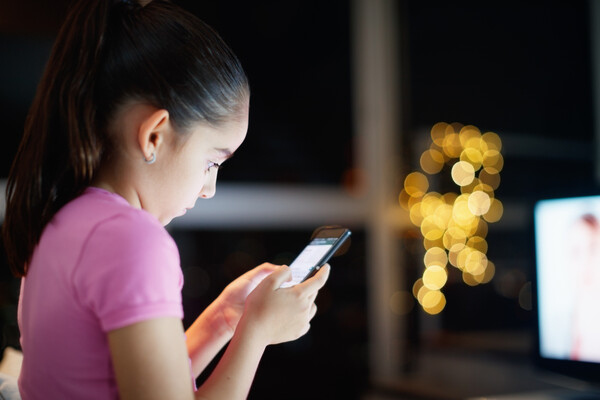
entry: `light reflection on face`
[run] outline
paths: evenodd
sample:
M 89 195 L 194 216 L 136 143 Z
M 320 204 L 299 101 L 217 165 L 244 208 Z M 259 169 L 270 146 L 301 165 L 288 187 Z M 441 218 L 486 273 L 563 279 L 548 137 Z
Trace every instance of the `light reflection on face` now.
M 246 112 L 239 117 L 224 123 L 218 127 L 214 127 L 199 123 L 190 133 L 184 144 L 169 143 L 161 156 L 163 164 L 161 176 L 156 186 L 155 194 L 157 198 L 153 200 L 153 210 L 148 210 L 160 220 L 163 225 L 167 225 L 173 218 L 183 215 L 188 210 L 193 208 L 198 197 L 205 199 L 211 198 L 215 195 L 218 169 L 235 152 L 245 139 L 248 126 L 248 114 Z

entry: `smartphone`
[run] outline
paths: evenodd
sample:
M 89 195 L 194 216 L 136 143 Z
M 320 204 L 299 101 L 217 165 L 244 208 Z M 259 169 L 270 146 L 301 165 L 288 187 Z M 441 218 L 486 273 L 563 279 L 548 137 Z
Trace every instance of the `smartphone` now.
M 323 227 L 316 230 L 310 242 L 290 265 L 292 272 L 292 280 L 281 284 L 282 288 L 293 286 L 304 281 L 314 275 L 341 247 L 351 234 L 349 229 L 337 227 Z

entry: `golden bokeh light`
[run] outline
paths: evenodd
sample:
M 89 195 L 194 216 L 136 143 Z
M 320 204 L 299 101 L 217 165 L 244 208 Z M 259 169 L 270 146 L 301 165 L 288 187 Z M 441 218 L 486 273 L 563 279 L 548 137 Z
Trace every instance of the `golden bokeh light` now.
M 503 215 L 503 205 L 496 197 L 495 191 L 500 185 L 500 173 L 504 166 L 504 159 L 501 153 L 502 143 L 500 136 L 493 132 L 482 133 L 476 126 L 457 123 L 440 122 L 432 126 L 430 133 L 431 141 L 429 147 L 420 155 L 419 164 L 422 172 L 415 171 L 408 174 L 398 198 L 399 204 L 408 211 L 411 222 L 421 230 L 425 252 L 423 259 L 424 269 L 421 277 L 416 280 L 412 288 L 412 296 L 417 299 L 423 310 L 430 314 L 438 314 L 445 308 L 446 298 L 442 291 L 449 278 L 448 264 L 460 270 L 464 284 L 474 286 L 490 282 L 495 274 L 495 265 L 487 257 L 488 246 L 487 237 L 489 223 L 497 222 Z M 406 292 L 396 292 L 390 300 L 391 311 L 401 316 L 412 303 L 405 299 Z M 430 186 L 444 186 L 445 178 L 450 178 L 458 187 L 458 193 L 451 191 L 442 194 L 431 190 Z M 443 174 L 441 179 L 429 179 L 426 175 Z
M 473 192 L 476 186 L 480 185 L 481 183 L 480 179 L 476 177 L 474 177 L 473 181 L 467 185 L 463 186 L 460 187 L 460 193 L 463 194 L 468 194 Z
M 402 189 L 398 197 L 398 201 L 402 208 L 406 210 L 410 210 L 410 205 L 409 203 L 412 198 L 404 189 Z
M 486 192 L 482 191 L 475 191 L 470 194 L 467 203 L 469 210 L 473 215 L 480 216 L 487 213 L 490 209 L 491 201 L 490 196 Z
M 465 148 L 461 153 L 459 157 L 461 161 L 467 162 L 473 166 L 474 171 L 478 171 L 482 166 L 483 160 L 483 156 L 481 152 L 480 152 L 478 148 Z
M 438 265 L 433 265 L 425 269 L 422 279 L 424 286 L 431 290 L 439 290 L 447 283 L 448 275 L 446 269 Z
M 439 239 L 432 240 L 425 238 L 423 240 L 423 244 L 424 248 L 426 251 L 436 247 L 443 247 L 443 242 L 442 238 L 437 238 Z
M 488 231 L 488 225 L 486 221 L 482 219 L 479 219 L 477 226 L 473 234 L 474 236 L 478 236 L 483 238 L 487 237 Z
M 452 215 L 455 223 L 460 226 L 469 226 L 472 222 L 475 216 L 469 209 L 468 203 L 469 195 L 467 194 L 463 194 L 458 196 L 454 203 Z
M 431 290 L 426 287 L 423 282 L 421 277 L 421 284 L 418 290 L 417 295 L 416 297 L 420 305 L 421 304 L 423 307 L 423 300 L 425 297 Z
M 449 193 L 446 193 L 441 196 L 441 200 L 442 200 L 448 205 L 452 206 L 456 200 L 459 195 L 457 193 L 451 192 L 447 192 Z
M 444 122 L 439 122 L 434 125 L 431 130 L 430 133 L 432 141 L 436 146 L 442 147 L 444 138 L 446 134 L 446 131 L 449 126 L 450 125 Z
M 423 171 L 429 174 L 435 174 L 441 171 L 445 163 L 445 159 L 443 153 L 438 150 L 434 149 L 429 149 L 422 154 L 420 160 L 420 165 Z
M 476 127 L 472 125 L 468 125 L 461 128 L 459 132 L 459 137 L 462 147 L 465 148 L 471 147 L 474 142 L 473 140 L 479 142 L 481 139 L 481 135 L 480 130 Z M 480 146 L 477 144 L 477 148 Z
M 425 195 L 422 199 L 420 207 L 421 207 L 421 212 L 424 217 L 436 214 L 439 207 L 445 204 L 441 199 L 441 197 L 438 193 L 430 192 Z
M 501 151 L 502 147 L 502 142 L 500 138 L 496 133 L 492 132 L 487 132 L 482 135 L 482 150 L 486 151 L 489 150 L 495 150 L 499 152 Z
M 461 252 L 466 247 L 465 244 L 461 243 L 457 243 L 450 248 L 448 254 L 448 259 L 450 264 L 455 267 L 458 268 L 458 256 Z
M 392 294 L 389 300 L 389 307 L 393 313 L 400 316 L 408 314 L 412 309 L 414 305 L 414 300 L 410 293 L 406 291 L 397 291 Z
M 474 249 L 479 251 L 484 254 L 487 253 L 488 247 L 487 241 L 482 237 L 476 236 L 471 236 L 467 241 L 466 246 L 467 246 Z
M 443 236 L 443 244 L 445 249 L 450 250 L 454 245 L 459 244 L 464 244 L 467 238 L 467 233 L 461 228 L 457 226 L 450 226 L 445 232 Z
M 423 283 L 422 278 L 420 278 L 414 282 L 412 289 L 412 293 L 415 298 L 418 298 L 418 294 L 420 290 L 423 286 Z
M 487 266 L 484 273 L 480 276 L 475 277 L 479 282 L 481 284 L 489 283 L 493 278 L 495 274 L 495 265 L 492 261 L 488 260 L 487 265 Z
M 466 246 L 459 251 L 456 257 L 456 267 L 462 271 L 465 271 L 466 269 L 467 260 L 469 256 L 474 250 L 471 248 L 467 246 Z
M 498 150 L 489 150 L 483 153 L 482 162 L 483 167 L 488 169 L 491 172 L 499 173 L 503 168 L 504 162 L 503 158 L 501 154 Z
M 419 208 L 422 198 L 420 197 L 416 197 L 408 196 L 408 194 L 407 195 L 408 197 L 407 202 L 407 206 L 409 211 L 412 206 L 419 204 Z
M 472 192 L 480 191 L 484 192 L 489 196 L 487 197 L 493 198 L 495 195 L 494 190 L 491 186 L 484 183 L 480 181 L 480 183 L 474 186 Z
M 472 164 L 465 161 L 459 161 L 452 166 L 451 174 L 453 181 L 459 186 L 465 186 L 470 184 L 474 180 L 475 176 L 475 170 Z
M 461 208 L 462 214 L 458 211 L 453 217 L 449 224 L 449 228 L 457 227 L 464 231 L 467 237 L 469 237 L 475 234 L 479 225 L 480 217 L 473 215 L 468 208 L 468 203 L 464 203 Z M 461 215 L 464 214 L 464 218 L 459 218 L 459 215 Z M 466 212 L 464 209 L 466 206 Z M 456 209 L 459 211 L 459 208 Z
M 466 257 L 464 266 L 464 270 L 471 274 L 475 276 L 484 273 L 488 263 L 487 256 L 481 252 L 477 250 L 473 249 Z
M 440 300 L 441 300 L 442 294 L 439 290 L 434 290 L 428 289 L 423 295 L 420 303 L 426 308 L 430 308 L 434 307 L 439 304 Z
M 459 157 L 462 151 L 462 147 L 460 142 L 459 135 L 455 133 L 451 133 L 453 134 L 446 135 L 443 140 L 442 145 L 443 152 L 450 158 L 455 158 Z
M 453 122 L 451 123 L 450 123 L 448 128 L 447 129 L 447 134 L 453 133 L 457 133 L 457 134 L 463 129 L 464 125 L 458 122 Z
M 411 172 L 405 179 L 404 185 L 404 189 L 410 196 L 415 197 L 422 197 L 427 191 L 429 187 L 429 183 L 427 177 L 423 174 L 419 172 Z
M 425 217 L 421 224 L 421 232 L 424 237 L 430 240 L 434 240 L 438 239 L 442 237 L 445 230 L 445 225 L 444 220 L 437 215 L 433 214 Z
M 463 148 L 466 150 L 467 149 L 472 149 L 478 151 L 481 155 L 481 150 L 482 142 L 480 137 L 479 136 L 477 137 L 471 137 L 466 140 L 463 144 Z
M 432 315 L 439 314 L 444 308 L 446 304 L 446 300 L 444 294 L 440 291 L 430 291 L 425 294 L 421 304 L 425 312 Z
M 429 267 L 436 265 L 445 268 L 448 262 L 448 257 L 446 252 L 443 248 L 437 247 L 432 247 L 426 251 L 424 258 L 424 266 Z
M 503 214 L 503 205 L 499 200 L 495 198 L 491 200 L 490 207 L 487 213 L 484 214 L 483 217 L 486 221 L 491 223 L 496 222 L 500 220 Z
M 465 271 L 463 271 L 462 276 L 463 282 L 468 285 L 471 286 L 475 286 L 479 285 L 479 283 L 473 275 Z
M 479 173 L 478 177 L 481 183 L 485 184 L 489 186 L 494 190 L 498 188 L 500 184 L 500 174 L 493 168 L 484 167 Z
M 418 202 L 410 206 L 409 213 L 409 217 L 412 223 L 416 226 L 420 226 L 424 218 L 422 213 L 421 212 L 421 202 Z

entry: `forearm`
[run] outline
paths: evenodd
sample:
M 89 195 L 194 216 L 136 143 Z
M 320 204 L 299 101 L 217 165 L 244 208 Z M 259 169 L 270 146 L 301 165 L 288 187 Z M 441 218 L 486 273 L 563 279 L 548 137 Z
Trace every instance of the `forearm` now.
M 227 349 L 213 372 L 196 393 L 196 399 L 243 399 L 247 397 L 258 366 L 267 344 L 260 334 L 260 330 L 253 327 L 242 318 Z
M 195 377 L 198 377 L 211 361 L 232 337 L 232 333 L 231 329 L 225 322 L 222 315 L 213 303 L 206 309 L 186 331 L 186 343 L 189 355 L 192 365 L 192 372 Z

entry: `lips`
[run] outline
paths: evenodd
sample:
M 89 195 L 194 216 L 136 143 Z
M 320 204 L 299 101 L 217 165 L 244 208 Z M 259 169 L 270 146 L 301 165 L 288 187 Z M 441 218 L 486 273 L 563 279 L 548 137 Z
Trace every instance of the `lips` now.
M 184 214 L 188 212 L 187 211 L 191 210 L 193 207 L 193 206 L 191 207 L 187 207 L 182 211 Z

